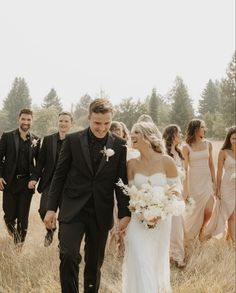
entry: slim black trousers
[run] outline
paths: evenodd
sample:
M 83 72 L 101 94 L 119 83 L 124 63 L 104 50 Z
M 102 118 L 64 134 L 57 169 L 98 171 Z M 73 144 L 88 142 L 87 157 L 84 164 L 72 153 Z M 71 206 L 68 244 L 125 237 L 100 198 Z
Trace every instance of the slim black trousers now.
M 84 257 L 85 264 L 84 275 L 84 293 L 97 293 L 99 289 L 101 273 L 101 267 L 103 263 L 106 243 L 108 235 L 108 230 L 104 230 L 99 228 L 96 220 L 96 216 L 94 208 L 86 207 L 78 214 L 74 220 L 68 223 L 59 223 L 59 236 L 60 260 L 61 260 L 60 267 L 60 276 L 62 293 L 78 293 L 79 289 L 78 285 L 79 265 L 82 258 L 80 252 L 80 248 L 83 237 L 85 236 Z
M 18 182 L 17 183 L 16 188 L 12 191 L 3 191 L 3 204 L 4 218 L 9 234 L 12 235 L 15 243 L 24 243 L 27 232 L 29 213 L 32 197 L 34 191 L 27 188 L 27 183 L 23 180 Z

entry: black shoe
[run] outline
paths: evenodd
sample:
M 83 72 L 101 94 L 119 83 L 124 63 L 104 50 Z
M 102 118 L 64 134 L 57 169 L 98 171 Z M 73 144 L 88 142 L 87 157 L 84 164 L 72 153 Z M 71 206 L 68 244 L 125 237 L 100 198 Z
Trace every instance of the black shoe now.
M 53 240 L 53 237 L 54 231 L 48 231 L 46 235 L 45 236 L 44 243 L 44 247 L 46 247 L 50 246 Z

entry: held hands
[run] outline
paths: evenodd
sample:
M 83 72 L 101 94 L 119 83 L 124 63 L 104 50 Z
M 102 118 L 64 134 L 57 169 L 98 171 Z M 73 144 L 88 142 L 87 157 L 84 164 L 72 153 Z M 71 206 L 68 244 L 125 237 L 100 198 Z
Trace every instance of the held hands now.
M 56 229 L 56 213 L 53 211 L 50 210 L 48 211 L 47 212 L 44 219 L 44 223 L 47 229 L 53 230 L 51 229 Z
M 118 227 L 117 231 L 118 229 L 117 233 L 120 235 L 124 235 L 125 233 L 125 231 L 130 221 L 130 217 L 126 216 L 126 217 L 121 218 L 118 223 Z
M 115 255 L 118 257 L 122 257 L 124 254 L 124 240 L 123 238 L 125 234 L 125 231 L 127 227 L 130 220 L 130 217 L 125 217 L 121 219 L 120 219 L 111 232 L 111 236 L 109 242 L 109 246 L 110 248 L 114 246 L 115 248 Z
M 0 190 L 3 191 L 4 189 L 4 185 L 6 185 L 6 180 L 5 182 L 4 178 L 1 177 L 0 180 Z
M 35 180 L 30 180 L 28 183 L 28 189 L 34 189 L 37 183 L 37 181 Z
M 221 194 L 219 190 L 216 190 L 215 194 L 216 198 L 221 199 Z

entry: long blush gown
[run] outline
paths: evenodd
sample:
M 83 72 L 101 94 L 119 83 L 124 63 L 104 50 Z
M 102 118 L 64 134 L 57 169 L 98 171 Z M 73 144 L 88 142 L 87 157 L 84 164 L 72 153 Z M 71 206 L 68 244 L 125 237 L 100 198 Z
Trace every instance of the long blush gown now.
M 205 141 L 206 145 L 206 149 L 199 151 L 193 151 L 191 147 L 187 143 L 186 145 L 189 150 L 189 196 L 193 198 L 195 202 L 195 206 L 191 214 L 184 214 L 184 220 L 186 236 L 186 240 L 191 240 L 195 238 L 199 235 L 204 219 L 204 211 L 208 201 L 212 196 L 214 199 L 213 190 L 213 186 L 212 179 L 209 166 L 209 142 Z
M 209 222 L 206 228 L 206 234 L 217 238 L 221 238 L 225 236 L 227 232 L 227 222 L 230 216 L 233 212 L 235 208 L 236 200 L 235 202 L 236 190 L 236 182 L 234 178 L 231 177 L 235 174 L 236 170 L 236 160 L 227 153 L 227 150 L 225 150 L 226 156 L 224 163 L 224 172 L 222 180 L 220 189 L 221 199 L 217 201 L 212 217 Z

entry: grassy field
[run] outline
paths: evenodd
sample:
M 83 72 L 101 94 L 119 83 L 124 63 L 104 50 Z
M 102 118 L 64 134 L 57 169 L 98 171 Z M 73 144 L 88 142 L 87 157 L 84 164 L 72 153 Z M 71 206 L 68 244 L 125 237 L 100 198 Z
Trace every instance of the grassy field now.
M 39 205 L 39 195 L 35 193 L 32 203 L 30 215 L 29 229 L 25 245 L 24 246 L 22 252 L 17 252 L 12 244 L 11 240 L 8 236 L 4 227 L 2 210 L 0 210 L 0 293 L 60 293 L 58 268 L 59 264 L 57 242 L 56 238 L 51 247 L 47 248 L 43 248 L 43 240 L 45 233 L 44 227 L 40 220 L 37 210 Z M 185 269 L 180 270 L 171 266 L 171 281 L 174 293 L 231 293 L 235 292 L 235 250 L 224 240 L 211 240 L 206 243 L 202 244 L 197 241 L 191 245 L 188 263 Z M 121 260 L 108 250 L 103 268 L 102 282 L 100 293 L 121 293 Z M 214 142 L 214 161 L 216 161 L 218 151 L 223 142 Z

